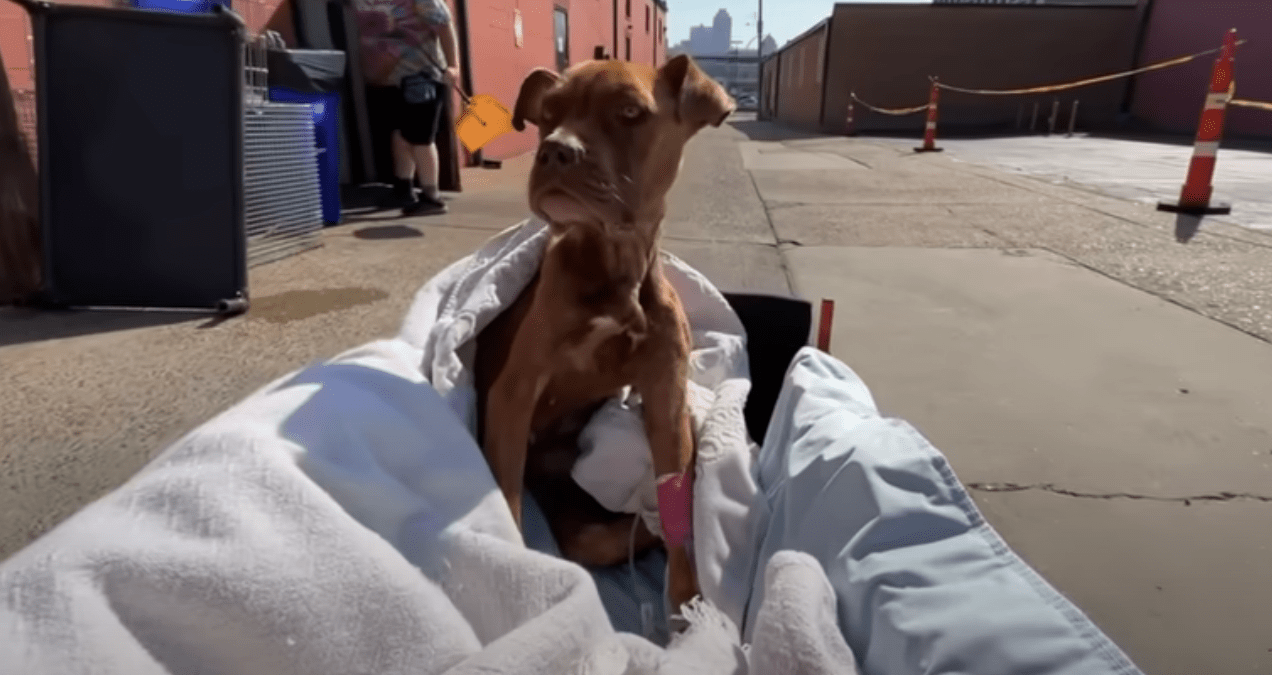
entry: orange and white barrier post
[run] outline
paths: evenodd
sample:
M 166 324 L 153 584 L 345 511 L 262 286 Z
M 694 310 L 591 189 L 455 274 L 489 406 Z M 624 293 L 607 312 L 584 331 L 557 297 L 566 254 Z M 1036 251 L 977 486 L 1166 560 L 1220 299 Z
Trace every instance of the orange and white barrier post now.
M 1236 44 L 1236 29 L 1232 29 L 1225 36 L 1222 50 L 1214 65 L 1210 85 L 1201 116 L 1196 136 L 1194 151 L 1179 199 L 1174 201 L 1161 201 L 1158 205 L 1158 210 L 1196 215 L 1223 214 L 1230 213 L 1231 205 L 1210 202 L 1213 190 L 1212 181 L 1223 130 L 1226 108 L 1233 92 L 1233 69 Z
M 938 113 L 939 90 L 937 79 L 933 77 L 930 93 L 930 97 L 928 107 L 923 146 L 919 148 L 915 148 L 915 152 L 939 152 L 944 149 L 936 147 L 935 142 Z
M 854 117 L 854 104 L 850 101 L 847 106 L 845 135 L 850 136 L 856 136 Z

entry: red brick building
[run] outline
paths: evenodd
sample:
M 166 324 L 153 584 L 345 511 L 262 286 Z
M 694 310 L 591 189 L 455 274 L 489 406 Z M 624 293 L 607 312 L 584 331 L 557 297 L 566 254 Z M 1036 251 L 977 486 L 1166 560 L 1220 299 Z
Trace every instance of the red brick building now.
M 454 13 L 467 61 L 473 92 L 493 95 L 511 108 L 525 73 L 537 66 L 556 68 L 592 58 L 598 49 L 612 57 L 660 66 L 666 59 L 666 0 L 484 0 L 480 2 L 448 0 Z M 30 25 L 24 11 L 18 5 L 0 0 L 0 58 L 4 63 L 11 88 L 24 92 L 32 87 Z M 281 32 L 289 46 L 297 45 L 296 28 L 297 5 L 309 5 L 309 15 L 321 15 L 322 0 L 232 0 L 232 7 L 243 17 L 252 33 L 268 28 Z M 505 159 L 530 150 L 536 144 L 533 128 L 525 132 L 507 134 L 483 149 L 485 158 Z M 109 5 L 129 4 L 124 0 L 63 0 L 78 4 Z
M 510 107 L 515 101 L 522 79 L 528 71 L 538 66 L 560 69 L 569 64 L 591 59 L 599 48 L 608 56 L 658 66 L 666 59 L 666 0 L 495 0 L 491 2 L 466 3 L 473 91 L 492 95 Z M 481 152 L 485 158 L 504 159 L 531 150 L 536 143 L 535 130 L 531 128 L 521 133 L 511 133 L 495 140 Z M 521 25 L 521 39 L 517 37 L 517 24 Z M 450 0 L 453 4 L 464 0 Z

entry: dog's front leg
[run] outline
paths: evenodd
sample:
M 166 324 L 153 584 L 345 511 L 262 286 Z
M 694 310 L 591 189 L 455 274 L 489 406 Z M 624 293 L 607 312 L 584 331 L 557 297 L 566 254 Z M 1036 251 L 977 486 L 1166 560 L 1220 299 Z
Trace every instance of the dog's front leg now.
M 514 337 L 507 366 L 493 381 L 487 395 L 483 434 L 483 452 L 497 484 L 504 495 L 518 529 L 522 528 L 522 498 L 526 460 L 534 414 L 538 401 L 550 377 L 544 358 L 543 340 L 547 335 L 532 315 L 521 326 Z
M 646 361 L 651 365 L 637 381 L 637 390 L 641 397 L 644 424 L 649 441 L 656 480 L 660 518 L 669 558 L 668 573 L 668 596 L 674 612 L 699 593 L 692 555 L 692 506 L 696 454 L 686 394 L 690 339 L 687 323 L 677 302 L 654 310 L 650 323 L 660 329 L 651 347 L 660 353 Z

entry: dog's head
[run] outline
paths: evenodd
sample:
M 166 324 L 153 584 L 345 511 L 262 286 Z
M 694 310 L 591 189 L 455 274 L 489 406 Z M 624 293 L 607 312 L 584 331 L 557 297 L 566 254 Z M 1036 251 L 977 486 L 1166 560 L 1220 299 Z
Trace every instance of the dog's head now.
M 530 179 L 529 200 L 533 213 L 556 225 L 588 224 L 606 226 L 661 222 L 665 209 L 665 200 L 679 169 L 685 143 L 705 125 L 719 126 L 736 107 L 730 96 L 685 55 L 674 57 L 657 70 L 645 65 L 611 60 L 594 60 L 575 65 L 562 74 L 536 68 L 524 79 L 514 111 L 513 126 L 522 131 L 528 121 L 539 128 L 540 142 Z

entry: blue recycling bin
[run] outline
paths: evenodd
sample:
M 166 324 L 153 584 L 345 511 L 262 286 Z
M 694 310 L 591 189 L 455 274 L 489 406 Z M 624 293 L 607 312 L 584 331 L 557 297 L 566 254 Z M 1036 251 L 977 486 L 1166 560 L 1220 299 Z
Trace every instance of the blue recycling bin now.
M 330 225 L 339 224 L 341 219 L 339 136 L 339 114 L 341 99 L 339 92 L 305 93 L 282 87 L 269 87 L 270 100 L 275 102 L 306 104 L 311 105 L 315 126 L 315 143 L 318 153 L 318 170 L 321 202 L 324 222 Z
M 174 12 L 179 13 L 210 13 L 214 5 L 221 5 L 228 9 L 231 5 L 231 0 L 134 0 L 134 6 L 139 9 Z

